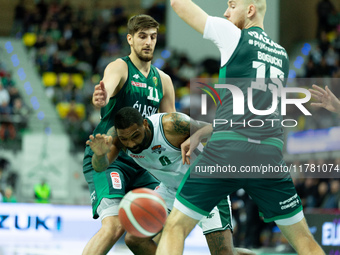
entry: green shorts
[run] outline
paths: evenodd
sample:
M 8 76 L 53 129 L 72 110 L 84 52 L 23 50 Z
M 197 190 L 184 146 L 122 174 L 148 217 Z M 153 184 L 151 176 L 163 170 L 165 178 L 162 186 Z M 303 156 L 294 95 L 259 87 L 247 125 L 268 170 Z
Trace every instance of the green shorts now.
M 93 218 L 98 218 L 97 208 L 102 198 L 122 198 L 125 194 L 131 190 L 142 187 L 153 189 L 159 185 L 159 181 L 148 172 L 135 163 L 132 159 L 127 156 L 124 157 L 124 154 L 120 154 L 116 160 L 109 166 L 107 170 L 99 173 L 94 170 L 92 166 L 92 157 L 93 153 L 90 147 L 86 146 L 83 164 L 83 172 L 89 187 L 93 214 Z
M 222 231 L 229 229 L 233 232 L 232 219 L 231 207 L 231 203 L 229 197 L 225 197 L 227 198 L 221 200 L 217 206 L 215 206 L 208 216 L 204 216 L 198 223 L 202 230 L 204 235 L 215 232 Z M 161 182 L 159 186 L 155 190 L 164 200 L 170 213 L 173 208 L 173 206 L 176 194 L 176 188 L 170 188 L 166 186 Z
M 243 188 L 258 206 L 260 213 L 264 218 L 265 222 L 289 219 L 302 211 L 301 200 L 297 194 L 291 178 L 286 174 L 282 175 L 278 174 L 278 178 L 248 178 L 243 174 L 238 178 L 237 172 L 230 175 L 226 174 L 225 178 L 219 174 L 217 178 L 213 178 L 213 174 L 206 175 L 198 174 L 195 170 L 203 168 L 196 168 L 211 165 L 229 165 L 234 166 L 236 170 L 240 170 L 243 166 L 264 165 L 279 166 L 284 164 L 282 153 L 280 148 L 271 144 L 248 142 L 243 140 L 239 141 L 234 139 L 230 140 L 226 139 L 221 142 L 212 138 L 205 148 L 202 154 L 198 156 L 183 180 L 176 195 L 176 199 L 183 205 L 196 213 L 207 216 L 214 206 L 222 199 L 239 189 Z

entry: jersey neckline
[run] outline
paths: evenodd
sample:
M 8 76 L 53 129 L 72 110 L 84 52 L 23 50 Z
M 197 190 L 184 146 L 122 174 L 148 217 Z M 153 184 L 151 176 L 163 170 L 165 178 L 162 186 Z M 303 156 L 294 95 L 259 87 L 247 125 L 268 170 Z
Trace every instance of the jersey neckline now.
M 129 56 L 127 56 L 129 60 L 135 69 L 146 79 L 148 79 L 151 73 L 151 70 L 152 68 L 150 63 L 150 69 L 148 75 L 146 76 L 137 68 Z
M 249 29 L 258 29 L 262 31 L 264 31 L 261 27 L 257 26 L 253 26 L 248 28 Z

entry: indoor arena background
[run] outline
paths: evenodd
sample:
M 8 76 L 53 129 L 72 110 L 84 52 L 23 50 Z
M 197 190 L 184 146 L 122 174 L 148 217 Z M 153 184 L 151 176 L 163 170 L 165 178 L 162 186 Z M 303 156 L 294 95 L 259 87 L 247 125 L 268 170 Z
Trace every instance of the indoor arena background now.
M 105 66 L 116 58 L 128 55 L 130 50 L 126 41 L 126 20 L 133 15 L 143 13 L 153 16 L 160 24 L 157 44 L 153 64 L 171 76 L 175 87 L 177 111 L 190 113 L 190 78 L 201 77 L 206 78 L 218 76 L 219 60 L 219 50 L 178 18 L 166 0 L 0 0 L 0 93 L 9 95 L 9 100 L 1 98 L 0 117 L 0 255 L 25 255 L 80 254 L 87 242 L 100 227 L 100 221 L 92 219 L 89 191 L 82 172 L 82 161 L 85 142 L 99 121 L 100 112 L 93 107 L 91 100 L 94 87 L 101 80 Z M 291 109 L 287 114 L 298 121 L 297 127 L 285 129 L 285 161 L 304 171 L 293 176 L 297 191 L 302 200 L 306 217 L 312 233 L 328 254 L 340 254 L 340 183 L 338 178 L 310 178 L 304 175 L 305 168 L 312 166 L 340 166 L 340 137 L 339 116 L 322 109 L 313 108 L 307 105 L 314 117 L 307 118 L 297 109 Z M 290 79 L 299 78 L 307 82 L 297 83 L 305 88 L 310 88 L 313 83 L 323 86 L 328 85 L 336 96 L 340 98 L 340 1 L 330 0 L 332 4 L 325 7 L 322 0 L 268 0 L 264 27 L 267 34 L 286 48 L 290 57 Z M 295 254 L 275 225 L 264 223 L 258 215 L 256 206 L 242 189 L 231 195 L 234 229 L 234 246 L 250 248 L 259 254 Z M 195 228 L 186 241 L 184 254 L 210 254 L 200 228 Z M 195 0 L 208 14 L 221 17 L 227 7 L 227 0 Z M 35 186 L 45 182 L 50 186 L 51 196 L 47 203 L 37 203 L 34 193 Z M 132 254 L 121 239 L 108 254 Z

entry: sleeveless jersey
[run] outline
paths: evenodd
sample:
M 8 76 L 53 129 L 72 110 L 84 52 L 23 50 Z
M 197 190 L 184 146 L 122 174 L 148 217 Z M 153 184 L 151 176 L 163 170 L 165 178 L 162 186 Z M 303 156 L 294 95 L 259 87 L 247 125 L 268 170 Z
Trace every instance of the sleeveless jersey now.
M 162 118 L 165 113 L 153 115 L 147 118 L 149 124 L 153 135 L 152 141 L 149 147 L 138 154 L 133 154 L 130 150 L 126 150 L 127 155 L 133 158 L 136 163 L 142 167 L 147 170 L 166 186 L 168 187 L 177 189 L 189 167 L 188 165 L 183 165 L 182 162 L 181 149 L 173 146 L 166 138 L 164 132 L 162 122 Z
M 228 124 L 218 125 L 214 126 L 214 132 L 219 131 L 234 131 L 250 138 L 262 140 L 272 136 L 283 140 L 283 130 L 281 125 L 282 117 L 280 113 L 281 92 L 280 88 L 285 87 L 289 71 L 289 63 L 288 56 L 284 48 L 276 43 L 259 27 L 250 27 L 252 28 L 242 30 L 240 40 L 234 52 L 227 63 L 221 68 L 219 73 L 220 83 L 231 84 L 242 90 L 244 97 L 244 114 L 234 114 L 233 101 L 239 96 L 234 97 L 229 89 L 216 89 L 222 100 L 222 105 L 218 104 L 216 112 L 215 119 L 227 120 Z M 257 110 L 266 110 L 271 108 L 273 100 L 273 93 L 271 92 L 273 85 L 278 89 L 278 104 L 273 113 L 263 116 L 252 113 L 248 107 L 248 88 L 252 88 L 253 107 Z
M 160 102 L 163 97 L 163 90 L 160 76 L 156 68 L 152 64 L 147 78 L 145 77 L 132 62 L 128 56 L 121 58 L 128 64 L 128 74 L 127 79 L 120 91 L 114 96 L 110 98 L 108 104 L 101 109 L 101 121 L 95 129 L 92 135 L 101 134 L 106 134 L 109 129 L 114 125 L 114 119 L 117 111 L 124 107 L 132 107 L 137 108 L 144 118 L 158 112 Z M 130 164 L 136 164 L 124 152 L 120 152 L 117 160 L 123 159 L 129 161 Z M 89 154 L 93 154 L 92 150 L 90 150 Z
M 138 109 L 141 114 L 145 117 L 149 116 L 158 112 L 160 102 L 163 97 L 163 92 L 161 79 L 157 70 L 152 64 L 148 77 L 145 77 L 132 62 L 128 56 L 121 58 L 128 64 L 128 76 L 126 81 L 122 88 L 115 96 L 111 97 L 107 105 L 101 109 L 101 121 L 95 129 L 94 131 L 94 135 L 98 133 L 105 134 L 114 124 L 114 119 L 117 111 L 124 107 L 130 106 Z

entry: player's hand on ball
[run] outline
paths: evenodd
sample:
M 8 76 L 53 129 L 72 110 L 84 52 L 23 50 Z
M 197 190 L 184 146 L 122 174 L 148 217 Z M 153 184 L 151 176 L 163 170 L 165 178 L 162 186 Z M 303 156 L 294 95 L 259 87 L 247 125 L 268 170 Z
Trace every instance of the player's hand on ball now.
M 90 146 L 92 150 L 97 156 L 101 156 L 107 154 L 111 149 L 113 145 L 112 144 L 112 137 L 104 134 L 97 134 L 95 137 L 92 135 L 89 136 L 89 140 L 85 143 Z

